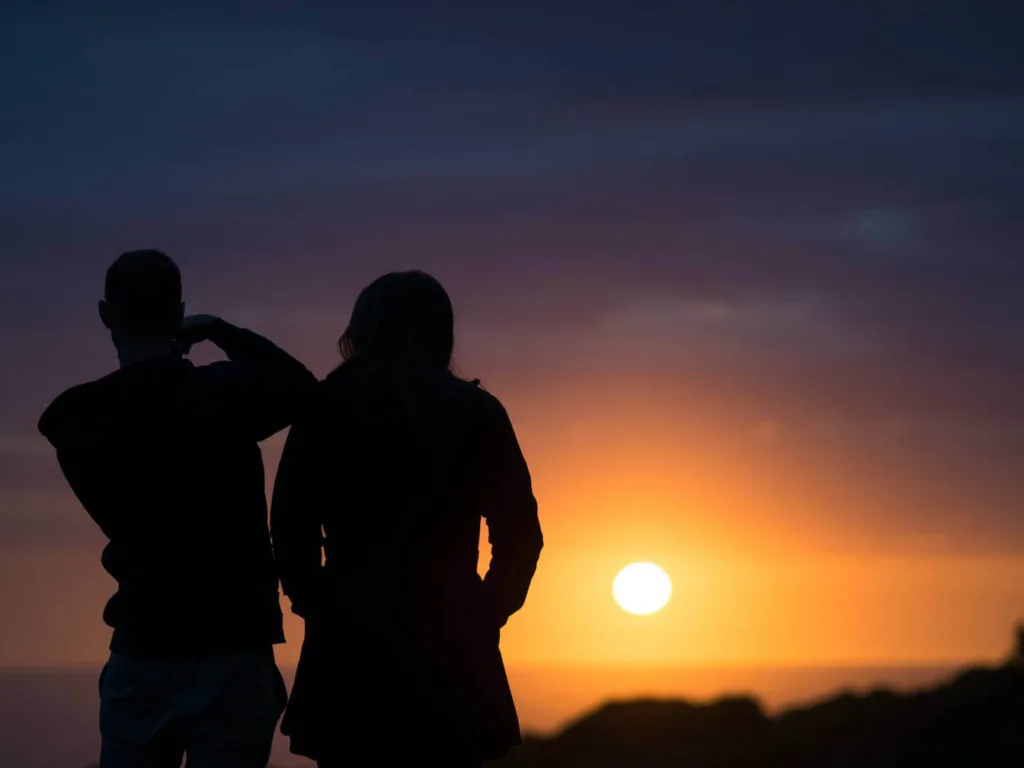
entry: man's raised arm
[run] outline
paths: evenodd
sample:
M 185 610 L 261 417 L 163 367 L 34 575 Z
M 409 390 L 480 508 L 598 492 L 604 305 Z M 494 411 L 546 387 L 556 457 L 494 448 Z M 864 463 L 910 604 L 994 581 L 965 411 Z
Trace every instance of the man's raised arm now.
M 201 315 L 185 318 L 178 341 L 186 353 L 193 344 L 208 340 L 224 352 L 229 359 L 206 367 L 217 398 L 213 406 L 219 410 L 216 416 L 228 419 L 248 437 L 261 441 L 290 425 L 315 387 L 316 379 L 304 365 L 272 342 L 252 331 L 238 327 L 216 317 Z

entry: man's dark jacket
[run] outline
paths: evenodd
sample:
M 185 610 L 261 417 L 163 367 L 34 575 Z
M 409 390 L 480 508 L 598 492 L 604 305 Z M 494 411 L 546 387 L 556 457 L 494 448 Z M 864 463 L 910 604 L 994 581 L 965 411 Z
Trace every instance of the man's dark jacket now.
M 315 387 L 315 378 L 303 365 L 258 334 L 216 320 L 208 338 L 224 351 L 229 360 L 198 367 L 179 355 L 169 355 L 129 365 L 102 378 L 66 390 L 43 412 L 38 429 L 54 445 L 64 475 L 85 509 L 109 539 L 101 562 L 118 585 L 104 612 L 104 621 L 113 628 L 111 651 L 138 657 L 168 657 L 263 649 L 284 641 L 276 571 L 269 537 L 263 463 L 259 442 L 289 425 L 299 405 Z

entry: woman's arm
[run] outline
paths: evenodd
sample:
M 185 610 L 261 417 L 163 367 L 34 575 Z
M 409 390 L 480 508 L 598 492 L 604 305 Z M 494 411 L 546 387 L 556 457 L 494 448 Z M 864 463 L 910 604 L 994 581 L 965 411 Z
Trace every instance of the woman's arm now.
M 523 606 L 544 544 L 530 474 L 512 425 L 504 408 L 495 400 L 492 416 L 485 438 L 486 476 L 485 498 L 487 502 L 483 512 L 488 529 L 488 538 L 491 545 L 491 560 L 484 582 L 485 598 L 500 626 L 504 625 L 510 616 Z
M 306 417 L 297 422 L 291 429 L 287 438 L 275 481 L 270 516 L 271 537 L 282 590 L 290 599 L 293 612 L 306 619 L 310 618 L 319 605 L 322 580 L 322 550 L 323 538 L 319 507 L 324 501 L 321 470 L 323 446 L 313 425 L 313 419 Z

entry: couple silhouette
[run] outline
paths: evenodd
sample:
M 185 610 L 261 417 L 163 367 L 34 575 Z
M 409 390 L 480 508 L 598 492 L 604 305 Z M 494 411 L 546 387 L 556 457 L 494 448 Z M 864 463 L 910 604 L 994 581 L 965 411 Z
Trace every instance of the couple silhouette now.
M 508 415 L 496 397 L 452 373 L 453 313 L 449 297 L 437 280 L 421 272 L 386 273 L 361 291 L 339 344 L 342 363 L 320 382 L 297 360 L 262 336 L 210 315 L 185 316 L 180 271 L 172 259 L 158 250 L 123 253 L 108 269 L 99 314 L 118 352 L 119 370 L 65 391 L 46 409 L 39 422 L 75 495 L 108 539 L 101 562 L 118 585 L 103 614 L 112 631 L 109 657 L 100 677 L 101 768 L 179 768 L 184 757 L 191 768 L 263 768 L 279 721 L 293 751 L 322 766 L 435 764 L 474 767 L 521 742 L 519 724 L 499 649 L 500 629 L 524 603 L 543 544 L 530 475 Z M 290 697 L 274 659 L 273 646 L 285 641 L 279 587 L 305 624 L 305 635 Z M 276 480 L 268 517 L 260 441 L 290 426 Z M 203 341 L 219 346 L 227 360 L 196 367 L 186 355 Z M 493 555 L 484 579 L 476 572 L 481 518 L 486 519 Z

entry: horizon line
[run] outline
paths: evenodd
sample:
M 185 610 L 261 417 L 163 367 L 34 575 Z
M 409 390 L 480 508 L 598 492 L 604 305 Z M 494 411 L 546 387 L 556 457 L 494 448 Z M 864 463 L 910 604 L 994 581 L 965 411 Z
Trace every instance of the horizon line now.
M 531 664 L 508 664 L 509 672 L 555 671 L 580 672 L 599 670 L 612 671 L 715 670 L 803 670 L 872 669 L 931 669 L 997 665 L 1002 663 L 1002 659 L 924 659 L 852 660 L 794 662 L 682 662 L 562 663 L 550 662 Z M 105 660 L 91 662 L 20 665 L 0 664 L 0 674 L 41 672 L 76 672 L 95 671 L 103 667 Z M 284 663 L 278 661 L 278 667 L 288 670 L 294 670 L 298 662 Z

